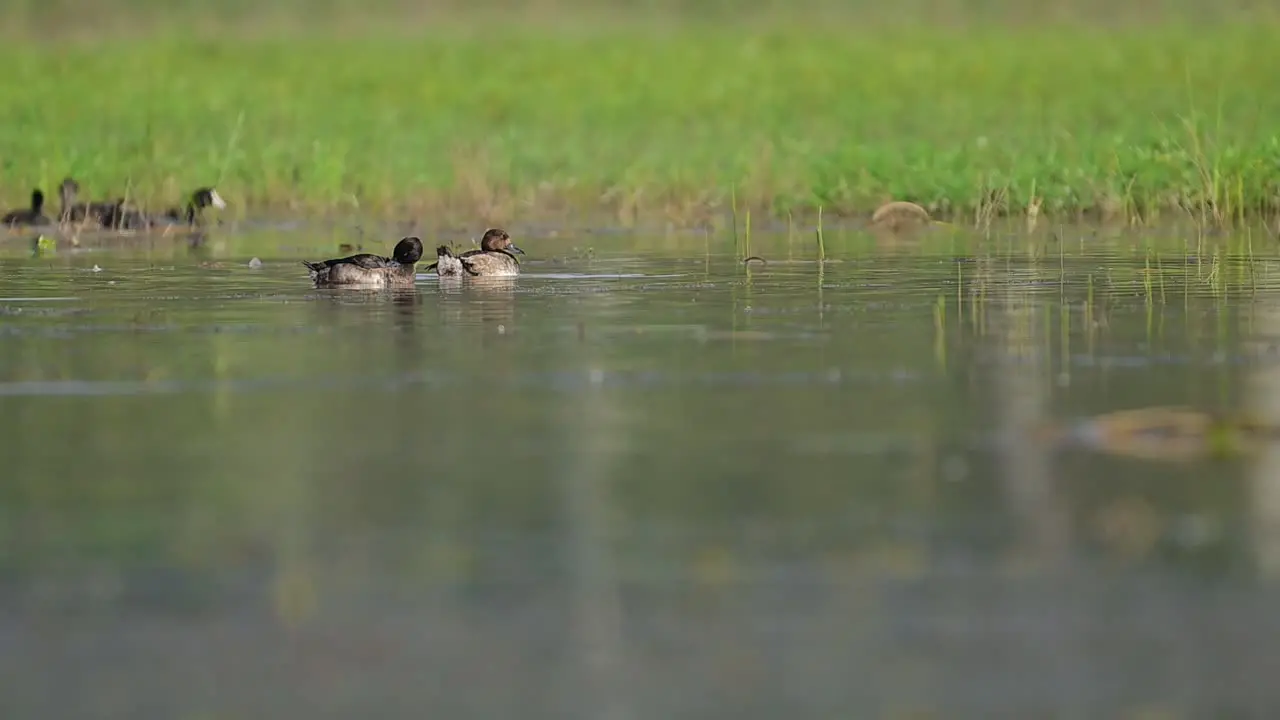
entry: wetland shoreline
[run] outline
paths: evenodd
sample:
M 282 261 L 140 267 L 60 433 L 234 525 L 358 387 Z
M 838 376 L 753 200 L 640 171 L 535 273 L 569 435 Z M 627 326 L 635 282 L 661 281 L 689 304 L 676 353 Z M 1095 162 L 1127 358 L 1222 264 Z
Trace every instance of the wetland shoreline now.
M 33 187 L 52 188 L 68 173 L 80 180 L 89 199 L 128 197 L 146 205 L 172 205 L 194 185 L 216 184 L 236 216 L 282 215 L 495 225 L 536 218 L 598 217 L 617 227 L 701 227 L 734 210 L 760 220 L 811 222 L 820 207 L 827 219 L 864 217 L 888 199 L 917 201 L 939 219 L 974 225 L 1009 216 L 1153 225 L 1184 217 L 1207 227 L 1274 219 L 1280 214 L 1280 108 L 1267 68 L 1280 65 L 1275 20 L 1262 17 L 1195 26 L 1172 19 L 1137 28 L 1059 24 L 1017 29 L 917 25 L 856 32 L 843 25 L 756 27 L 675 22 L 662 30 L 588 26 L 573 32 L 539 29 L 504 36 L 502 52 L 491 52 L 485 33 L 398 35 L 371 31 L 342 36 L 302 30 L 278 37 L 227 36 L 60 44 L 15 41 L 0 48 L 0 60 L 13 76 L 0 91 L 0 149 L 7 170 L 0 179 L 0 202 L 22 208 Z

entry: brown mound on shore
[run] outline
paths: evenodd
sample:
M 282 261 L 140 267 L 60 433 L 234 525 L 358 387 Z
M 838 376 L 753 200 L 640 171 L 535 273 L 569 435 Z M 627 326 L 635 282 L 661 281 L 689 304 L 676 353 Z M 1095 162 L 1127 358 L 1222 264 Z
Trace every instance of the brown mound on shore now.
M 931 223 L 931 218 L 927 210 L 918 204 L 907 201 L 891 201 L 882 205 L 874 211 L 871 220 L 871 224 L 876 227 L 894 231 L 923 227 Z

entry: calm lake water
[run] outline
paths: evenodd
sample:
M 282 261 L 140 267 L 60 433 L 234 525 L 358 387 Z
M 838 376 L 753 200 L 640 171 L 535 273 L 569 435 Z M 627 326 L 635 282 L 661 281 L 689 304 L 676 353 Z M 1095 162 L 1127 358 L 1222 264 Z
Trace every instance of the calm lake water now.
M 314 291 L 297 259 L 336 255 L 267 242 L 258 268 L 235 245 L 191 250 L 180 242 L 37 256 L 17 238 L 0 247 L 0 716 L 7 718 L 715 718 L 1273 717 L 1280 708 L 1280 453 L 1268 447 L 1234 457 L 1176 462 L 1052 439 L 1043 429 L 1122 409 L 1175 405 L 1280 418 L 1280 263 L 1256 246 L 1249 264 L 1200 251 L 1149 253 L 1132 243 L 1082 251 L 1080 245 L 971 240 L 963 250 L 898 247 L 845 253 L 822 270 L 760 240 L 771 263 L 748 271 L 729 254 L 610 251 L 611 239 L 523 238 L 525 275 L 508 284 L 447 286 L 424 274 L 411 294 Z

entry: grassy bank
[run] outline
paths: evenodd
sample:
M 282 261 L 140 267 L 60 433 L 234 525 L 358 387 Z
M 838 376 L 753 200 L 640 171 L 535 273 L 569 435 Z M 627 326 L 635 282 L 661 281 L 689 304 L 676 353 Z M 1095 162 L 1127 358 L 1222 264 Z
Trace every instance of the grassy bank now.
M 1260 21 L 1197 25 L 1170 21 L 1142 27 L 1085 25 L 998 27 L 886 26 L 860 33 L 848 23 L 825 27 L 720 25 L 430 32 L 299 32 L 268 38 L 232 33 L 220 37 L 6 43 L 0 53 L 8 78 L 0 87 L 0 195 L 8 206 L 21 205 L 33 184 L 49 189 L 70 172 L 97 198 L 128 193 L 145 200 L 174 201 L 189 187 L 215 181 L 237 212 L 358 214 L 473 224 L 524 218 L 603 218 L 610 222 L 695 224 L 726 212 L 732 196 L 740 209 L 802 217 L 822 205 L 827 216 L 862 215 L 887 198 L 914 199 L 944 216 L 972 219 L 984 213 L 1018 213 L 1039 202 L 1042 215 L 1121 214 L 1148 221 L 1185 211 L 1213 220 L 1280 212 L 1280 102 L 1269 70 L 1280 65 L 1279 25 Z

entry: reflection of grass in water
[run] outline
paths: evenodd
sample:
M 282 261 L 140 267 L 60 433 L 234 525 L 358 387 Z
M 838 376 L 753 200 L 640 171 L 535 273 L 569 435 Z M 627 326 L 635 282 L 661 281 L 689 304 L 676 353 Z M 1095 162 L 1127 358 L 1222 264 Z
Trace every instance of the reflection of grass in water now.
M 1250 298 L 1257 293 L 1259 280 L 1267 278 L 1256 270 L 1247 239 L 1200 247 L 1210 253 L 1202 260 L 1185 249 L 1173 252 L 1160 242 L 1145 247 L 1113 248 L 1099 268 L 1094 255 L 1076 259 L 1064 253 L 1046 263 L 1044 253 L 1029 252 L 1023 265 L 1009 266 L 1009 260 L 1024 258 L 1019 252 L 981 256 L 968 273 L 959 262 L 954 279 L 958 326 L 978 337 L 987 337 L 989 316 L 1000 309 L 987 301 L 994 298 L 1042 305 L 1046 358 L 1059 352 L 1060 380 L 1069 383 L 1073 343 L 1083 341 L 1082 356 L 1094 357 L 1101 337 L 1126 337 L 1135 332 L 1144 337 L 1149 351 L 1158 353 L 1166 336 L 1166 321 L 1177 317 L 1192 341 L 1188 351 L 1195 354 L 1199 337 L 1209 338 L 1217 354 L 1232 352 L 1234 315 L 1244 309 L 1245 322 L 1251 322 Z M 949 319 L 944 295 L 938 295 L 933 308 L 935 351 L 940 365 L 950 348 L 941 345 Z M 1226 403 L 1232 372 L 1229 364 L 1221 364 L 1216 373 L 1220 402 Z M 1059 322 L 1057 349 L 1051 344 L 1055 305 Z M 1206 316 L 1195 307 L 1203 307 L 1214 319 L 1206 326 L 1199 319 Z M 1126 319 L 1123 328 L 1115 326 L 1118 318 L 1140 319 L 1137 325 Z M 1044 287 L 1052 287 L 1056 292 L 1046 296 Z M 1028 284 L 1027 272 L 1035 279 Z
M 850 42 L 847 27 L 801 27 L 791 21 L 766 29 L 675 22 L 661 29 L 600 24 L 574 33 L 547 30 L 505 35 L 498 53 L 490 33 L 439 32 L 427 42 L 404 42 L 390 35 L 334 38 L 301 31 L 276 38 L 3 45 L 0 56 L 11 77 L 0 92 L 1 147 L 10 170 L 0 181 L 0 190 L 13 204 L 37 184 L 49 189 L 70 171 L 93 198 L 112 197 L 128 189 L 141 200 L 175 201 L 197 183 L 218 181 L 235 209 L 359 212 L 475 222 L 599 208 L 623 224 L 641 216 L 694 224 L 722 214 L 735 192 L 739 211 L 801 214 L 867 214 L 885 199 L 913 199 L 941 217 L 988 219 L 1033 208 L 1049 219 L 1081 212 L 1154 220 L 1184 210 L 1207 224 L 1274 209 L 1280 108 L 1268 69 L 1280 63 L 1270 25 L 1153 25 L 1108 29 L 1063 26 L 955 29 L 924 23 L 877 30 Z
M 816 237 L 818 254 L 818 260 L 820 264 L 824 264 L 826 260 L 826 249 L 823 224 L 823 208 L 819 205 L 817 217 Z
M 944 296 L 940 295 L 936 299 L 934 306 L 935 340 L 934 348 L 935 358 L 940 370 L 946 371 L 946 301 Z

